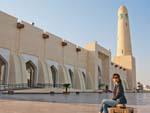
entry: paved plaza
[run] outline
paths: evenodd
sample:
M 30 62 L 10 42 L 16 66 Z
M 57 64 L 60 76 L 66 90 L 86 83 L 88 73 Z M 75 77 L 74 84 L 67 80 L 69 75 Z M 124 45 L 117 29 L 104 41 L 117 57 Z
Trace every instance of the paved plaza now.
M 99 105 L 95 104 L 71 104 L 57 103 L 41 102 L 24 101 L 8 100 L 0 100 L 0 113 L 98 113 L 99 107 Z M 131 107 L 137 108 L 137 113 L 150 113 L 150 106 L 133 106 Z

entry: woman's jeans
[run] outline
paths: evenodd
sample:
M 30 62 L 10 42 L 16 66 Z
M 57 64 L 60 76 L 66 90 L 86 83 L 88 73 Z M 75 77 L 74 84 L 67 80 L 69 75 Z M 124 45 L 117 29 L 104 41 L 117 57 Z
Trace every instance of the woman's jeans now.
M 112 107 L 116 105 L 118 102 L 114 100 L 110 99 L 103 99 L 102 104 L 100 111 L 102 113 L 108 113 L 108 107 Z

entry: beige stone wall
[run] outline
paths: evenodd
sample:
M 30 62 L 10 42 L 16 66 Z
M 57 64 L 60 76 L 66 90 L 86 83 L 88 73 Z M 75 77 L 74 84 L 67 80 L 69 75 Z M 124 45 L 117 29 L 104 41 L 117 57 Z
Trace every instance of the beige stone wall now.
M 94 87 L 96 88 L 94 89 L 98 89 L 98 84 L 99 86 L 98 79 L 98 66 L 100 66 L 102 78 L 100 79 L 102 79 L 102 83 L 106 85 L 109 85 L 109 81 L 110 69 L 110 61 L 111 55 L 110 51 L 109 51 L 106 49 L 97 44 L 97 42 L 93 42 L 88 44 L 84 47 L 91 52 L 89 53 L 88 57 L 89 58 L 88 60 L 88 69 L 90 70 L 93 80 L 94 81 L 95 81 Z
M 88 57 L 89 51 L 81 47 L 78 47 L 82 50 L 79 52 L 76 51 L 77 46 L 74 44 L 70 42 L 65 40 L 67 44 L 67 46 L 62 47 L 62 43 L 64 40 L 59 37 L 47 32 L 46 34 L 48 34 L 50 38 L 46 39 L 43 39 L 42 35 L 44 31 L 28 23 L 23 21 L 20 23 L 24 25 L 24 28 L 20 29 L 17 28 L 17 18 L 15 18 L 0 11 L 0 48 L 8 49 L 10 52 L 10 56 L 9 54 L 10 59 L 8 62 L 10 68 L 9 83 L 14 84 L 25 83 L 26 85 L 27 81 L 26 62 L 30 61 L 35 65 L 37 70 L 36 81 L 38 83 L 53 83 L 52 78 L 52 74 L 50 68 L 51 64 L 47 64 L 48 60 L 54 62 L 58 64 L 57 69 L 57 70 L 59 74 L 63 73 L 59 81 L 61 83 L 65 83 L 69 82 L 70 84 L 70 77 L 68 74 L 68 69 L 70 69 L 65 66 L 69 66 L 74 69 L 72 69 L 76 77 L 75 84 L 81 84 L 76 86 L 78 88 L 92 88 L 92 81 L 86 81 L 88 80 L 92 80 L 90 76 L 90 72 L 87 67 L 88 65 L 87 60 L 88 62 Z M 82 80 L 80 79 L 83 79 L 82 74 L 83 70 L 85 70 L 86 76 L 86 80 Z M 83 81 L 87 82 L 83 84 Z
M 41 29 L 28 23 L 23 21 L 20 23 L 24 25 L 24 28 L 20 29 L 17 28 L 17 19 L 2 12 L 0 12 L 0 48 L 9 50 L 10 54 L 5 56 L 10 57 L 8 61 L 8 84 L 27 84 L 27 77 L 29 73 L 26 69 L 26 63 L 30 61 L 35 70 L 34 84 L 54 84 L 52 75 L 51 66 L 55 66 L 57 73 L 57 83 L 61 84 L 66 83 L 70 83 L 73 89 L 79 89 L 83 90 L 90 89 L 94 89 L 92 90 L 98 89 L 98 66 L 100 66 L 102 83 L 109 84 L 110 80 L 111 70 L 110 64 L 111 60 L 111 52 L 108 50 L 97 44 L 97 42 L 93 42 L 86 44 L 84 48 L 80 47 L 81 51 L 77 52 L 76 50 L 77 46 L 74 44 L 50 33 L 46 32 L 49 37 L 48 39 L 44 39 L 42 36 L 45 32 Z M 73 73 L 73 83 L 71 83 L 71 79 L 69 72 L 69 68 Z M 61 45 L 63 41 L 67 43 L 66 47 Z M 83 73 L 86 75 L 84 79 Z M 2 54 L 1 50 L 0 54 Z M 3 53 L 5 54 L 5 50 Z
M 97 48 L 96 52 L 97 50 L 97 58 L 98 60 L 101 59 L 102 67 L 102 71 L 103 75 L 101 76 L 103 76 L 103 80 L 105 84 L 109 85 L 109 81 L 110 69 L 111 55 L 111 52 L 108 50 L 99 45 L 96 46 Z
M 136 66 L 135 62 L 135 58 L 134 57 L 129 55 L 130 56 L 119 56 L 121 57 L 117 56 L 119 57 L 114 57 L 113 61 L 118 64 L 123 66 L 123 67 L 127 69 L 127 74 L 128 88 L 132 90 L 136 88 L 136 73 L 135 68 L 136 70 L 135 64 Z
M 95 54 L 95 43 L 88 43 L 90 44 L 86 44 L 85 47 L 86 50 L 89 50 L 88 54 L 87 57 L 88 55 L 87 62 L 87 69 L 89 73 L 89 76 L 91 76 L 92 81 L 97 81 L 97 79 L 95 77 L 95 57 L 96 59 Z M 97 88 L 95 82 L 93 82 L 93 89 L 96 89 Z
M 2 48 L 6 48 L 12 51 L 15 51 L 15 40 L 17 32 L 15 28 L 16 28 L 17 19 L 14 17 L 8 15 L 0 11 L 0 47 Z
M 22 22 L 22 25 L 23 23 L 25 27 L 23 29 L 19 29 L 15 28 L 13 29 L 17 29 L 17 37 L 18 35 L 16 42 L 18 41 L 18 45 L 19 45 L 18 49 L 18 53 L 21 54 L 29 54 L 35 56 L 39 56 L 37 57 L 41 58 L 43 57 L 44 43 L 44 38 L 43 40 L 42 35 L 43 31 L 38 28 L 35 27 L 30 24 L 26 23 L 27 22 Z

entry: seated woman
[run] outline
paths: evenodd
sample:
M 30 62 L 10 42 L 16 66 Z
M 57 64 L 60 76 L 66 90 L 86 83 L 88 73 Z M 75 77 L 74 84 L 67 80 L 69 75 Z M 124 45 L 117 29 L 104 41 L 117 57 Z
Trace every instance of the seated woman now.
M 114 83 L 113 98 L 111 99 L 105 99 L 102 101 L 102 105 L 99 113 L 108 113 L 108 107 L 113 107 L 117 105 L 118 104 L 126 104 L 127 102 L 127 101 L 124 94 L 124 90 L 121 79 L 120 80 L 120 75 L 118 74 L 114 74 L 112 78 L 113 83 Z

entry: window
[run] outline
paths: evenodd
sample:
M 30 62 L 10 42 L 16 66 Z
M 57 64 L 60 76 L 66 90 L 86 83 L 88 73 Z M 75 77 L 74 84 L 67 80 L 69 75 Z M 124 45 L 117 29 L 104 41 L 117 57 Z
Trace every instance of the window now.
M 58 80 L 57 70 L 55 66 L 53 65 L 49 68 L 51 68 L 52 75 L 53 85 L 54 88 L 57 87 L 57 78 Z
M 122 14 L 120 14 L 120 18 L 122 19 L 124 15 Z
M 125 14 L 126 18 L 128 18 L 128 14 Z
M 102 81 L 102 75 L 100 66 L 98 66 L 98 88 L 101 89 Z
M 126 24 L 126 28 L 128 24 L 127 25 L 127 21 L 125 24 Z
M 72 70 L 71 69 L 67 70 L 69 71 L 69 73 L 71 81 L 72 86 L 73 88 L 73 77 L 74 75 Z
M 86 79 L 86 75 L 83 71 L 82 73 L 84 80 L 85 86 L 86 88 L 86 83 L 87 83 Z
M 84 72 L 82 72 L 82 74 L 84 78 L 85 81 L 86 77 L 86 76 Z
M 0 84 L 6 84 L 7 82 L 6 83 L 7 79 L 7 73 L 8 65 L 6 60 L 0 55 Z
M 123 55 L 123 51 L 122 49 L 122 53 Z
M 98 68 L 98 76 L 101 77 L 101 70 L 99 65 Z

